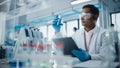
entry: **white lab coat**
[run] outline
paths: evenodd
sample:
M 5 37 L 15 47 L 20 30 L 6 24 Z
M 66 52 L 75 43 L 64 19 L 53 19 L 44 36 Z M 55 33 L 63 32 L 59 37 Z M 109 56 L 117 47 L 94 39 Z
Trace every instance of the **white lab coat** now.
M 89 54 L 91 55 L 91 59 L 94 60 L 114 60 L 114 57 L 110 57 L 112 54 L 113 56 L 113 54 L 110 49 L 111 43 L 113 42 L 110 42 L 108 37 L 107 34 L 106 30 L 102 28 L 100 28 L 96 26 L 93 30 L 94 34 L 92 39 L 91 42 L 89 49 Z M 76 33 L 74 33 L 72 37 L 75 42 L 79 48 L 81 48 L 85 50 L 84 35 L 84 31 L 86 30 L 83 29 L 78 30 Z

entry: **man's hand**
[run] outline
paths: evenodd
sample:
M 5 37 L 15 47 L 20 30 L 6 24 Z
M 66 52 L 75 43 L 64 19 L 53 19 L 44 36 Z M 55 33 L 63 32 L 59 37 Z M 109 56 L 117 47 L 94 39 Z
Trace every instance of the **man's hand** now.
M 53 24 L 52 25 L 55 30 L 55 32 L 60 32 L 61 24 L 62 26 L 61 20 L 58 16 L 58 14 L 53 21 Z
M 74 49 L 72 50 L 72 54 L 76 56 L 81 62 L 86 61 L 91 59 L 91 57 L 85 50 L 81 49 L 78 50 Z
M 55 32 L 60 32 L 60 30 L 61 26 L 56 24 L 52 24 L 52 25 L 55 30 Z

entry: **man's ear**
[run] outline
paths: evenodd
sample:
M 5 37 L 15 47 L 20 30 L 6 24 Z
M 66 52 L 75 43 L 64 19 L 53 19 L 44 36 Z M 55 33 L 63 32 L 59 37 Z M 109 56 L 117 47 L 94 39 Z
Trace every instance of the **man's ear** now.
M 94 15 L 93 18 L 95 20 L 97 20 L 98 16 L 99 15 Z

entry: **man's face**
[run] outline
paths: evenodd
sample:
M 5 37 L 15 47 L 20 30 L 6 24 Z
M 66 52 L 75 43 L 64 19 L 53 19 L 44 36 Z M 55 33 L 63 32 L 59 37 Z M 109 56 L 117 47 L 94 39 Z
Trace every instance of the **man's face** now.
M 91 26 L 95 25 L 95 21 L 93 17 L 94 15 L 90 12 L 90 8 L 85 8 L 82 10 L 81 17 L 81 21 L 83 26 L 86 27 L 91 27 Z

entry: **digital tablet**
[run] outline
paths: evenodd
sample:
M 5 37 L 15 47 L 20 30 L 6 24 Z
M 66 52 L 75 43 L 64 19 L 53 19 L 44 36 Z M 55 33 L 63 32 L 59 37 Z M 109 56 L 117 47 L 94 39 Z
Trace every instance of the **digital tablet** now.
M 57 45 L 55 46 L 62 47 L 63 45 L 63 54 L 66 55 L 70 55 L 74 57 L 75 57 L 72 53 L 71 51 L 74 49 L 80 50 L 79 49 L 76 44 L 72 38 L 73 37 L 67 37 L 65 38 L 59 38 L 53 39 L 53 42 Z

